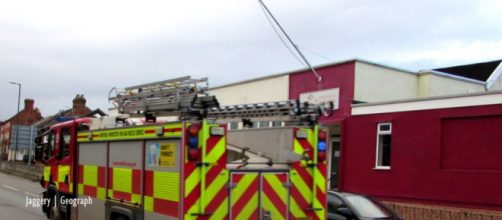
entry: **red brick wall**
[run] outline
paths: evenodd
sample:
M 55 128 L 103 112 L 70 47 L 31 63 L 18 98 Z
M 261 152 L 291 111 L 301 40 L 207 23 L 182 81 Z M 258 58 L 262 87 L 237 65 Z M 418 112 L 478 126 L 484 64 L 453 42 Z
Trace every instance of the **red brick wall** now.
M 71 112 L 69 116 L 81 116 L 89 114 L 92 111 L 87 107 L 86 106 L 86 100 L 83 95 L 77 95 L 73 100 L 73 104 Z
M 24 108 L 16 115 L 9 120 L 13 126 L 17 124 L 27 126 L 32 125 L 41 120 L 42 116 L 39 109 L 38 108 L 34 108 L 34 100 L 30 99 L 26 99 Z
M 390 202 L 384 202 L 399 214 L 401 218 L 408 220 L 502 220 L 502 212 L 499 212 L 487 210 L 475 209 L 455 208 L 443 206 L 433 206 L 429 205 L 413 204 Z

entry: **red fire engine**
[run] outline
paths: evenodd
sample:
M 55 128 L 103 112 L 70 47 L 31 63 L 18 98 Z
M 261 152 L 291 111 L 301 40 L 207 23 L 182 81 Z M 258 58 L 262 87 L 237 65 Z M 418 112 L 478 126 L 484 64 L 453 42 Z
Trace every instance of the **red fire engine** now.
M 42 194 L 51 201 L 43 208 L 48 217 L 55 219 L 126 219 L 130 220 L 179 219 L 326 219 L 327 161 L 327 131 L 316 124 L 317 118 L 330 107 L 312 106 L 294 101 L 220 107 L 215 97 L 206 94 L 207 79 L 182 78 L 130 87 L 123 90 L 113 90 L 116 94 L 109 99 L 116 104 L 118 112 L 128 114 L 129 118 L 110 117 L 106 118 L 79 118 L 54 125 L 38 141 L 43 150 L 44 174 L 40 181 L 46 191 Z M 260 129 L 247 129 L 227 130 L 227 123 L 231 121 L 243 121 L 245 125 L 252 125 L 254 120 L 282 120 L 285 126 Z M 177 121 L 157 123 L 157 118 L 163 116 L 177 116 Z M 129 119 L 138 116 L 145 117 L 146 123 L 137 126 Z

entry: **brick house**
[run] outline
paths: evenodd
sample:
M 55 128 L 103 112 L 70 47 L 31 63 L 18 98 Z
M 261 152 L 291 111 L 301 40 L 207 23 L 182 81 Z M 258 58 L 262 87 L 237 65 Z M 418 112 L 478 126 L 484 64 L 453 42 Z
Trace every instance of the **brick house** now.
M 39 109 L 34 107 L 34 99 L 24 99 L 24 108 L 20 112 L 4 122 L 0 127 L 0 134 L 1 132 L 0 141 L 2 144 L 2 159 L 7 160 L 10 153 L 13 155 L 13 152 L 16 147 L 16 138 L 17 132 L 19 132 L 17 147 L 19 149 L 28 148 L 30 140 L 29 134 L 25 134 L 30 131 L 30 126 L 41 120 L 43 118 Z M 14 155 L 8 158 L 10 159 L 14 159 Z
M 86 106 L 86 100 L 84 96 L 77 94 L 73 100 L 72 108 L 61 111 L 40 121 L 36 124 L 34 126 L 38 129 L 38 133 L 43 133 L 48 130 L 50 126 L 59 122 L 60 122 L 66 118 L 92 117 L 97 115 L 102 116 L 107 115 L 103 111 L 98 108 L 93 110 Z

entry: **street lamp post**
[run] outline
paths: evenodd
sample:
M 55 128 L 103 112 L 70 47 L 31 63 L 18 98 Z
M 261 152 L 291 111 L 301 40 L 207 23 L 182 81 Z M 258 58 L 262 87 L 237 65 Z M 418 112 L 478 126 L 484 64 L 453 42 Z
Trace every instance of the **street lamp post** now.
M 19 138 L 18 140 L 19 132 L 19 118 L 20 104 L 21 88 L 21 84 L 16 82 L 9 82 L 9 83 L 14 85 L 18 85 L 18 103 L 17 107 L 16 122 L 16 136 L 15 141 L 16 141 L 15 145 L 14 158 L 14 165 L 15 165 L 17 157 L 18 144 Z

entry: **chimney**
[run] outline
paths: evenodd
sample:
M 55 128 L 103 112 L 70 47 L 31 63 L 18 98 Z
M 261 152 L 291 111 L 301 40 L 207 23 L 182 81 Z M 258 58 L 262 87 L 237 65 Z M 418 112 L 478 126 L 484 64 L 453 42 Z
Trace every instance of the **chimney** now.
M 34 100 L 32 99 L 25 99 L 24 101 L 25 105 L 24 109 L 27 110 L 33 110 L 34 108 Z
M 77 94 L 75 98 L 73 100 L 73 109 L 82 108 L 84 108 L 86 103 L 86 100 L 83 95 L 79 95 Z

